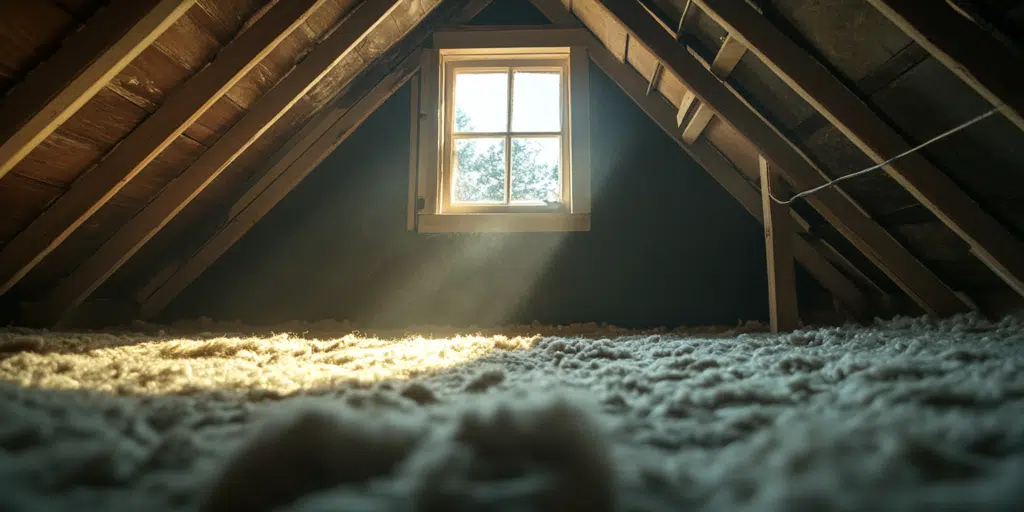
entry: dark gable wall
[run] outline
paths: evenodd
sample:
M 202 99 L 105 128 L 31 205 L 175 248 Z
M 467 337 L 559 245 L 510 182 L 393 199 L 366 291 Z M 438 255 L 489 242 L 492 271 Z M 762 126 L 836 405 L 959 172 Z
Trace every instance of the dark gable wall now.
M 590 233 L 427 235 L 405 231 L 408 176 L 408 129 L 410 89 L 404 86 L 241 240 L 179 297 L 168 311 L 165 320 L 202 316 L 260 324 L 292 320 L 347 319 L 362 327 L 403 327 L 428 324 L 464 326 L 538 322 L 558 324 L 591 320 L 629 327 L 733 323 L 739 320 L 765 320 L 767 313 L 763 237 L 760 225 L 642 113 L 605 74 L 591 66 L 594 201 Z M 529 11 L 509 10 L 507 4 L 487 11 L 477 21 L 489 23 L 537 22 Z

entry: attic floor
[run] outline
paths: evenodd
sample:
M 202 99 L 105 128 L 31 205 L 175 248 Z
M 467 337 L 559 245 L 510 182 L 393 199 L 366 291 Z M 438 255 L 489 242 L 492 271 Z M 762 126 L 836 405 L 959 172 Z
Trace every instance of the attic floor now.
M 7 328 L 0 335 L 0 510 L 270 510 L 277 506 L 289 510 L 690 510 L 1024 510 L 1024 318 L 1007 318 L 997 323 L 965 315 L 951 320 L 898 319 L 864 327 L 822 328 L 778 336 L 747 329 L 639 333 L 590 326 L 513 328 L 498 334 L 379 337 L 331 332 L 340 326 L 291 326 L 295 334 L 224 334 L 225 325 L 204 326 L 211 332 L 56 333 Z

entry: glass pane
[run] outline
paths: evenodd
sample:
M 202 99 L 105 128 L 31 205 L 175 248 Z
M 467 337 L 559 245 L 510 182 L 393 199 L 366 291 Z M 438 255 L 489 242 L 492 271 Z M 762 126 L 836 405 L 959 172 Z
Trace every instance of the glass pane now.
M 455 119 L 454 132 L 505 132 L 507 128 L 508 72 L 464 73 L 455 74 L 454 94 Z
M 512 156 L 511 175 L 512 179 L 511 196 L 512 202 L 534 202 L 538 201 L 559 202 L 561 195 L 560 173 L 561 153 L 560 138 L 553 137 L 549 138 L 512 138 Z
M 512 130 L 516 132 L 557 132 L 561 130 L 561 77 L 559 72 L 515 72 L 513 79 L 513 107 Z
M 455 140 L 455 158 L 453 164 L 453 202 L 463 203 L 468 202 L 491 202 L 504 203 L 505 197 L 505 138 L 479 138 Z

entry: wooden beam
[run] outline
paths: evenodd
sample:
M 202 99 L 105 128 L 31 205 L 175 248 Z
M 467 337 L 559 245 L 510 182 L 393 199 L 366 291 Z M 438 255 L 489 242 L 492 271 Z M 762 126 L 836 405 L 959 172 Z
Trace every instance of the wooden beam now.
M 765 157 L 783 173 L 792 187 L 803 191 L 826 182 L 823 174 L 773 126 L 707 70 L 647 13 L 637 4 L 629 0 L 599 0 L 611 16 L 630 31 L 673 73 L 721 118 L 754 144 Z M 878 224 L 872 220 L 852 201 L 834 187 L 808 197 L 806 201 L 818 211 L 930 315 L 944 316 L 969 311 L 968 305 Z
M 993 105 L 1003 105 L 1001 111 L 1013 123 L 1024 131 L 1024 57 L 994 39 L 969 20 L 960 15 L 945 2 L 923 2 L 919 0 L 867 0 L 886 17 Z
M 882 163 L 912 146 L 823 66 L 768 22 L 742 0 L 694 0 L 714 19 L 758 56 L 765 64 L 876 163 Z M 885 171 L 971 247 L 976 256 L 1017 292 L 1024 297 L 1024 244 L 972 200 L 950 179 L 919 153 L 913 153 L 886 167 Z
M 759 222 L 764 222 L 759 190 L 719 152 L 704 139 L 687 145 L 678 137 L 673 115 L 675 107 L 660 95 L 645 95 L 646 80 L 631 66 L 620 61 L 596 39 L 587 46 L 593 62 L 607 74 L 641 109 L 667 135 L 685 151 L 751 215 Z M 805 239 L 798 237 L 794 240 L 794 252 L 797 260 L 822 286 L 836 297 L 851 311 L 860 318 L 866 318 L 869 307 L 868 301 L 863 293 L 853 282 L 837 269 Z M 807 225 L 790 209 L 798 226 Z
M 291 162 L 266 189 L 234 216 L 209 240 L 174 272 L 173 276 L 164 283 L 142 303 L 140 310 L 141 319 L 150 319 L 163 310 L 170 302 L 251 228 L 342 142 L 362 124 L 373 112 L 417 71 L 420 59 L 419 52 L 415 52 L 365 94 L 360 94 L 366 89 L 354 88 L 346 92 L 338 101 L 338 108 L 333 111 L 335 120 L 327 130 L 321 133 L 307 133 L 305 139 L 294 142 L 288 158 L 281 159 Z
M 254 173 L 244 186 L 245 191 L 228 211 L 225 222 L 215 228 L 219 230 L 241 214 L 300 158 L 307 149 L 332 127 L 352 106 L 359 98 L 363 91 L 369 90 L 392 74 L 393 70 L 403 65 L 412 53 L 429 38 L 437 27 L 450 22 L 458 16 L 465 14 L 469 4 L 466 0 L 453 0 L 433 9 L 405 37 L 361 72 L 358 77 L 325 106 L 294 135 L 268 159 L 268 165 Z M 157 291 L 171 280 L 193 254 L 185 253 L 185 260 L 174 260 L 163 266 L 161 271 L 145 284 L 136 295 L 137 302 L 144 303 Z M 167 298 L 165 304 L 170 302 L 192 279 L 189 279 Z M 149 314 L 158 314 L 165 306 L 161 306 Z
M 419 147 L 420 101 L 420 76 L 416 75 L 410 79 L 410 106 L 409 173 L 409 179 L 407 197 L 407 231 L 415 231 L 417 214 L 416 205 L 418 193 L 418 186 L 417 182 L 419 157 L 415 149 Z
M 96 166 L 71 185 L 70 189 L 5 246 L 0 251 L 0 295 L 6 292 L 113 197 L 194 122 L 280 43 L 326 0 L 296 0 L 280 3 L 224 48 L 214 61 L 181 86 L 175 89 L 159 109 L 135 129 Z
M 772 196 L 781 200 L 788 199 L 787 186 L 781 174 L 771 166 L 765 158 L 759 156 L 761 192 L 766 248 L 770 324 L 772 332 L 792 331 L 800 327 L 799 315 L 793 259 L 793 242 L 795 235 L 791 219 L 788 213 L 789 208 L 772 200 Z
M 710 71 L 721 80 L 726 80 L 746 53 L 747 49 L 745 45 L 730 34 L 727 37 L 710 66 Z M 682 137 L 685 142 L 692 143 L 697 140 L 710 122 L 714 114 L 714 110 L 704 103 L 700 103 L 692 118 L 683 131 Z
M 362 4 L 335 30 L 268 92 L 224 135 L 179 176 L 162 190 L 159 195 L 52 291 L 45 300 L 46 308 L 58 321 L 84 300 L 193 199 L 226 168 L 353 50 L 379 24 L 398 6 L 400 0 L 381 0 Z M 293 6 L 298 3 L 288 2 L 279 4 Z
M 64 41 L 56 53 L 37 67 L 0 102 L 0 161 L 0 178 L 10 171 L 27 155 L 96 94 L 118 73 L 157 38 L 194 4 L 197 0 L 116 0 L 89 19 L 84 27 Z

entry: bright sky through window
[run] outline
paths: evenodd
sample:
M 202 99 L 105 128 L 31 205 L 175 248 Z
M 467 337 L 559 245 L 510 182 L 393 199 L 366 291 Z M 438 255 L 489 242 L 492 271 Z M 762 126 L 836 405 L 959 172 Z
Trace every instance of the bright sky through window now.
M 559 71 L 488 70 L 456 72 L 454 87 L 454 158 L 452 187 L 453 199 L 456 203 L 510 204 L 538 204 L 561 201 L 562 129 L 562 77 Z M 512 97 L 509 98 L 509 72 L 512 73 Z M 509 117 L 510 98 L 512 111 Z

